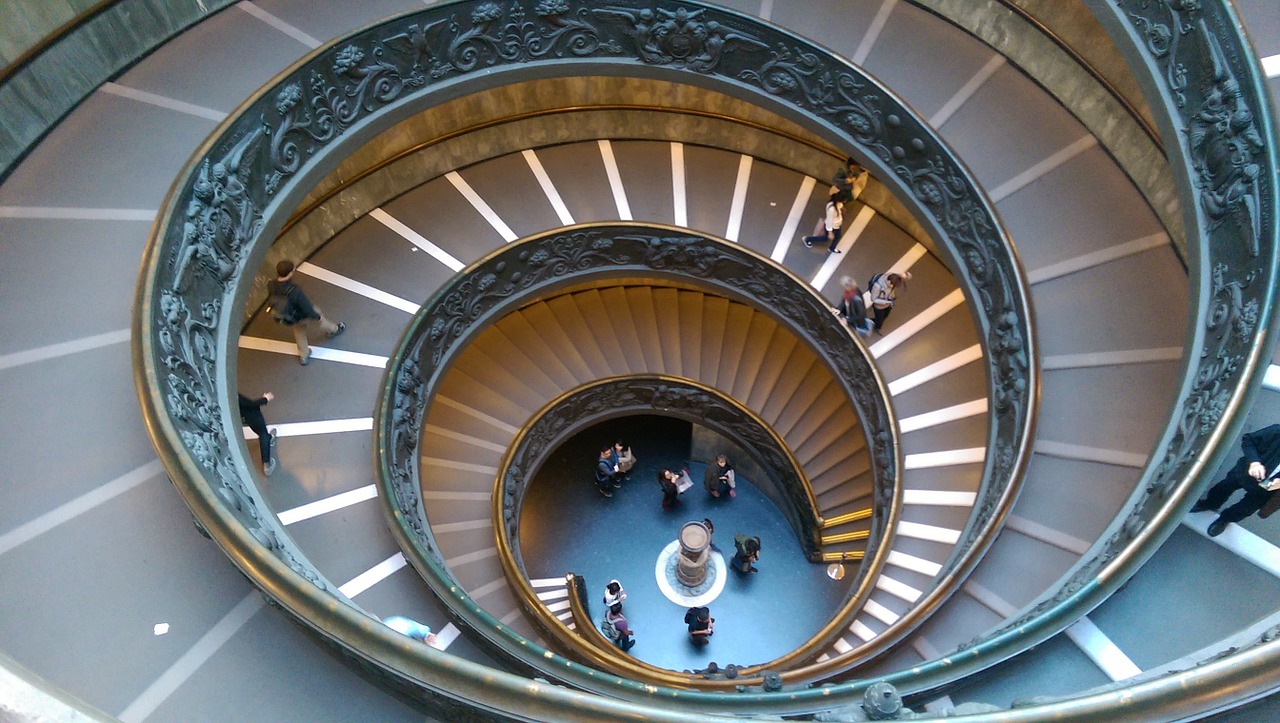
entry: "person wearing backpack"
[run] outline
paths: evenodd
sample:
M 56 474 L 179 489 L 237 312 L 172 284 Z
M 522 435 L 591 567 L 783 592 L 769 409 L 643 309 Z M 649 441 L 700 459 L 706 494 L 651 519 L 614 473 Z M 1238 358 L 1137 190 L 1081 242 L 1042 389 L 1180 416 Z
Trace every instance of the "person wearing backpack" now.
M 268 310 L 273 320 L 291 328 L 298 348 L 300 364 L 306 366 L 310 359 L 309 334 L 313 327 L 317 327 L 331 339 L 339 335 L 347 328 L 343 322 L 335 323 L 327 319 L 319 309 L 313 306 L 301 289 L 292 280 L 297 268 L 292 261 L 283 260 L 276 265 L 277 278 L 268 284 L 269 301 Z
M 621 611 L 621 604 L 617 603 L 609 608 L 601 625 L 601 631 L 606 637 L 624 652 L 630 650 L 635 644 L 633 633 L 626 618 Z

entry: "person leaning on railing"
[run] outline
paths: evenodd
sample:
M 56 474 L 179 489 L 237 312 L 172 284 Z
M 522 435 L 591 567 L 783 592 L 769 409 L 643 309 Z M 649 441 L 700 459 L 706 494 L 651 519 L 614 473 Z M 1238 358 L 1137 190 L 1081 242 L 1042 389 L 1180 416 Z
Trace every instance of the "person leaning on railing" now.
M 1242 441 L 1243 456 L 1222 480 L 1209 489 L 1205 496 L 1192 507 L 1191 512 L 1216 511 L 1238 490 L 1243 490 L 1244 496 L 1240 501 L 1222 511 L 1206 530 L 1209 537 L 1216 537 L 1224 531 L 1228 523 L 1237 522 L 1262 511 L 1264 517 L 1275 511 L 1271 503 L 1280 501 L 1276 493 L 1280 488 L 1280 423 L 1243 436 Z

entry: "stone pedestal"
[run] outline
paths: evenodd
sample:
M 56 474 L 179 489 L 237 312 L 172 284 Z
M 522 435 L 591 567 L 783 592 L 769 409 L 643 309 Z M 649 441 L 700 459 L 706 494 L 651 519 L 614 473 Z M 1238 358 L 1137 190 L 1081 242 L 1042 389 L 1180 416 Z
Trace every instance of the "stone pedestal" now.
M 686 587 L 696 587 L 706 580 L 711 534 L 701 522 L 691 522 L 684 524 L 678 536 L 680 551 L 677 564 L 677 580 Z

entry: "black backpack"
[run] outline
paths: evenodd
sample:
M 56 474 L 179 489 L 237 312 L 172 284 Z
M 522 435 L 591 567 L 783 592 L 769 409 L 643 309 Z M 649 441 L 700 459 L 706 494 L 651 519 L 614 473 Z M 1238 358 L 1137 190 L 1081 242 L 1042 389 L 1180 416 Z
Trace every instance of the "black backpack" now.
M 280 324 L 291 325 L 298 322 L 297 313 L 288 288 L 272 294 L 269 298 L 267 310 L 272 319 Z

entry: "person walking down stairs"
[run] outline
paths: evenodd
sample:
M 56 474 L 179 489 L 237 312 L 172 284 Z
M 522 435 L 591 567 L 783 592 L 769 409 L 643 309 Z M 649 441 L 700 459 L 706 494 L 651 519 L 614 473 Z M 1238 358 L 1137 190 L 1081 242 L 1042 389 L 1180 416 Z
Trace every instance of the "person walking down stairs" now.
M 269 300 L 268 311 L 273 320 L 291 328 L 298 349 L 300 365 L 306 366 L 310 359 L 309 335 L 313 327 L 317 327 L 331 339 L 344 332 L 347 326 L 341 322 L 335 323 L 326 318 L 320 309 L 314 306 L 293 280 L 296 270 L 293 262 L 285 260 L 279 262 L 276 267 L 277 278 L 268 284 Z

